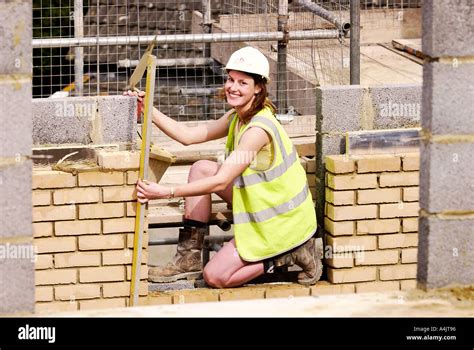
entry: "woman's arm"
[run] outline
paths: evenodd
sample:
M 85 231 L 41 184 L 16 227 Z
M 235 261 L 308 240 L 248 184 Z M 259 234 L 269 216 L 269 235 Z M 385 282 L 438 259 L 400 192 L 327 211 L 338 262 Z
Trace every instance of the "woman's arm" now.
M 167 116 L 155 108 L 153 108 L 153 123 L 159 128 L 168 136 L 184 145 L 188 145 L 200 143 L 221 138 L 228 134 L 229 118 L 234 111 L 230 110 L 220 118 L 206 123 L 201 123 L 193 127 L 188 126 L 181 122 L 179 122 Z
M 239 144 L 222 165 L 214 176 L 202 179 L 186 184 L 174 187 L 174 197 L 182 197 L 195 196 L 213 193 L 224 190 L 240 175 L 241 175 L 253 160 L 260 149 L 271 141 L 269 136 L 263 129 L 255 127 L 247 130 L 241 138 Z M 169 198 L 171 193 L 171 188 L 154 183 L 144 182 L 139 180 L 137 184 L 137 195 L 139 202 L 144 203 L 151 199 L 165 198 Z

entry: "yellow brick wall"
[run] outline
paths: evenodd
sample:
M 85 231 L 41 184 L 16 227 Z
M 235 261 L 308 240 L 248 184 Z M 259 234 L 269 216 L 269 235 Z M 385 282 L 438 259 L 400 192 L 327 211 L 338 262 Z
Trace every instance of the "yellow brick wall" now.
M 325 241 L 325 259 L 328 281 L 333 284 L 347 284 L 355 286 L 355 293 L 410 289 L 416 287 L 419 201 L 419 153 L 406 153 L 408 154 L 354 156 L 338 155 L 326 157 L 326 168 Z
M 34 241 L 38 254 L 36 264 L 36 312 L 52 312 L 128 306 L 130 286 L 135 218 L 126 208 L 137 200 L 132 180 L 137 178 L 138 159 L 122 153 L 113 154 L 114 162 L 107 163 L 107 171 L 92 171 L 75 174 L 59 171 L 33 169 L 33 196 L 34 200 L 33 215 Z M 140 291 L 140 296 L 144 297 L 148 294 L 147 275 L 147 247 L 148 239 L 146 231 L 143 240 Z M 113 164 L 122 167 L 114 169 Z M 130 163 L 130 158 L 137 160 Z M 123 163 L 120 157 L 125 157 Z

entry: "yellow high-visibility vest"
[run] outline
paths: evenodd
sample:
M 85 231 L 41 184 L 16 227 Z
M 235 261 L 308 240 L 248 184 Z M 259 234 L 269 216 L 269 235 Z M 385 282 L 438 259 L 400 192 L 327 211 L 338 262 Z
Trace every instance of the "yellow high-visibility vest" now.
M 317 229 L 315 211 L 305 172 L 299 161 L 298 154 L 286 132 L 276 119 L 270 109 L 264 108 L 254 116 L 251 120 L 237 135 L 236 142 L 238 143 L 243 133 L 250 127 L 258 127 L 263 129 L 271 136 L 274 152 L 273 162 L 269 169 L 262 171 L 254 170 L 249 167 L 234 181 L 233 190 L 233 213 L 235 242 L 240 256 L 245 261 L 254 262 L 273 257 L 297 247 L 313 236 Z M 238 118 L 236 114 L 231 118 L 226 146 L 226 153 L 230 154 L 234 149 L 234 131 Z

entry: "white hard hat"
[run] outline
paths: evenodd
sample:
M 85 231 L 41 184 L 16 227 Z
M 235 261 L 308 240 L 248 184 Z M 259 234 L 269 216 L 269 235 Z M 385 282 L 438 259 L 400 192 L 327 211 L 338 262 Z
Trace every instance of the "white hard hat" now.
M 267 84 L 270 82 L 269 71 L 269 63 L 266 57 L 258 50 L 252 47 L 245 47 L 236 51 L 231 55 L 227 64 L 225 68 L 227 71 L 232 70 L 236 70 L 244 72 L 258 75 L 262 76 Z

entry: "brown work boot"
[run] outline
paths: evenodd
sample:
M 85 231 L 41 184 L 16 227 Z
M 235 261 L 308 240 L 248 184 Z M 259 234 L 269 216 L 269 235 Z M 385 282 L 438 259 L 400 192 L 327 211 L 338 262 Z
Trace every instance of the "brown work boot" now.
M 319 280 L 322 274 L 323 264 L 322 266 L 323 251 L 322 238 L 311 238 L 305 243 L 293 250 L 274 259 L 274 263 L 276 267 L 291 266 L 295 264 L 303 270 L 298 274 L 297 279 L 298 283 L 305 285 L 313 285 Z
M 186 227 L 179 230 L 179 236 L 177 250 L 176 254 L 168 264 L 163 267 L 150 267 L 148 279 L 153 282 L 173 282 L 182 279 L 194 279 L 199 278 L 202 273 L 202 262 L 201 255 L 206 228 L 192 228 Z

